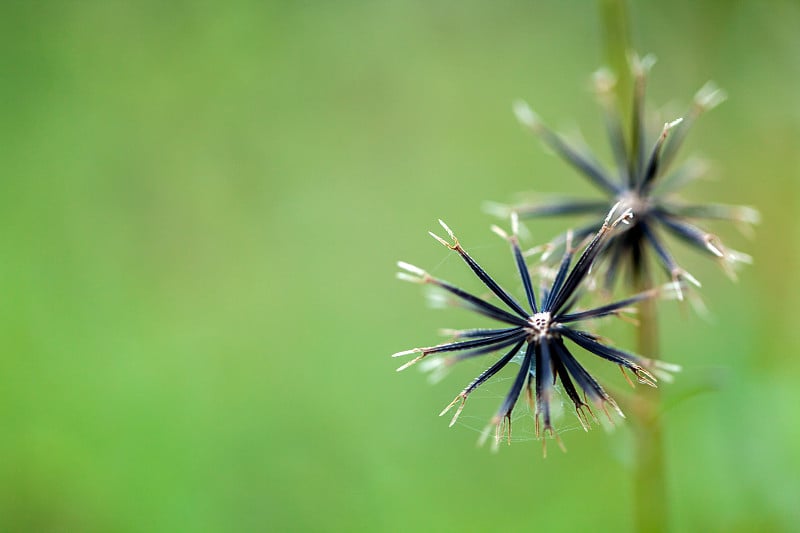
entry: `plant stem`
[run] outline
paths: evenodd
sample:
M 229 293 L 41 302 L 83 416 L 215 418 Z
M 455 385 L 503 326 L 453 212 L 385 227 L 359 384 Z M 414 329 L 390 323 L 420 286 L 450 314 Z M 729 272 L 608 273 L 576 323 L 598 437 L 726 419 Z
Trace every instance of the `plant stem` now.
M 637 393 L 633 403 L 634 419 L 632 423 L 635 441 L 634 494 L 635 530 L 641 532 L 662 532 L 668 530 L 668 500 L 666 486 L 663 433 L 660 394 L 659 388 L 642 387 Z M 658 357 L 658 330 L 656 301 L 646 300 L 641 303 L 639 312 L 640 324 L 638 332 L 638 353 L 654 359 Z M 643 280 L 637 280 L 642 289 L 649 284 Z
M 639 532 L 655 533 L 667 531 L 669 517 L 667 492 L 660 391 L 656 388 L 640 387 L 632 403 L 632 427 L 635 441 L 634 490 L 634 529 Z M 617 76 L 616 92 L 618 108 L 623 115 L 632 108 L 633 82 L 628 63 L 628 54 L 632 49 L 627 0 L 599 0 L 600 14 L 602 23 L 604 60 Z M 638 353 L 648 358 L 657 359 L 659 355 L 658 320 L 655 300 L 644 300 L 639 306 Z M 651 286 L 644 255 L 640 249 L 633 270 L 635 274 L 633 284 L 637 292 L 648 290 Z
M 602 31 L 602 38 L 604 55 L 603 60 L 617 77 L 616 91 L 618 108 L 623 115 L 629 112 L 632 95 L 632 78 L 628 63 L 628 54 L 632 49 L 628 12 L 626 0 L 599 0 Z

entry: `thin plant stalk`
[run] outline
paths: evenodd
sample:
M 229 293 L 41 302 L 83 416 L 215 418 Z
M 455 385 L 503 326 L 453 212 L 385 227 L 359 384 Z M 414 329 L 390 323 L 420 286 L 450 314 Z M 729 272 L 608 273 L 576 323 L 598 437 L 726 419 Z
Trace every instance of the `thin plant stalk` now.
M 635 531 L 653 533 L 668 531 L 669 503 L 667 495 L 663 422 L 661 418 L 660 388 L 641 387 L 633 401 L 633 428 L 635 456 L 633 469 L 634 505 L 634 521 Z M 602 22 L 605 60 L 620 77 L 616 93 L 620 110 L 628 110 L 633 97 L 629 89 L 632 85 L 628 65 L 628 53 L 632 49 L 627 0 L 600 0 L 600 14 Z M 656 301 L 650 298 L 639 303 L 638 353 L 654 359 L 659 358 L 658 319 Z M 649 276 L 638 269 L 632 269 L 639 273 L 633 281 L 635 291 L 645 291 L 653 288 Z
M 617 82 L 616 93 L 618 108 L 622 113 L 626 113 L 629 108 L 627 104 L 632 98 L 631 88 L 632 81 L 627 54 L 632 50 L 628 10 L 626 0 L 600 0 L 600 13 L 603 36 L 604 50 L 604 59 L 608 66 L 618 77 Z
M 669 503 L 667 494 L 663 421 L 661 415 L 661 388 L 642 387 L 632 402 L 633 411 L 632 424 L 635 444 L 634 483 L 634 520 L 635 530 L 641 532 L 663 532 L 668 530 L 669 517 L 668 513 Z M 656 301 L 651 299 L 639 303 L 638 353 L 646 354 L 653 359 L 659 358 L 658 319 Z M 637 289 L 648 289 L 649 283 L 644 279 L 638 279 Z

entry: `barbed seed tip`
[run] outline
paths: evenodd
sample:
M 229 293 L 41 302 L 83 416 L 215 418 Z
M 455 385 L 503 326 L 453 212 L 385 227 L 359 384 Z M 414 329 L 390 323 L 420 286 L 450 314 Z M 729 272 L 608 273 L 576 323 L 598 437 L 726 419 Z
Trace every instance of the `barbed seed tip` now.
M 681 274 L 681 277 L 685 279 L 697 287 L 697 288 L 701 288 L 702 284 L 692 275 L 687 271 L 683 270 Z
M 517 120 L 523 125 L 536 131 L 541 125 L 541 121 L 539 117 L 524 100 L 514 100 L 512 108 Z
M 453 232 L 450 228 L 443 220 L 439 219 L 438 221 L 441 226 L 447 233 L 451 239 L 455 242 L 457 242 L 457 240 Z
M 423 284 L 428 282 L 430 278 L 426 271 L 420 268 L 403 261 L 398 261 L 396 266 L 403 271 L 396 273 L 396 278 L 403 281 L 420 284 Z
M 687 271 L 680 268 L 676 268 L 671 273 L 672 279 L 673 281 L 669 284 L 680 302 L 684 300 L 683 289 L 688 287 L 684 282 L 687 281 L 699 288 L 703 285 L 692 275 Z
M 422 350 L 418 348 L 413 348 L 415 349 L 411 349 L 398 352 L 391 355 L 392 358 L 394 358 L 422 352 Z
M 433 309 L 443 309 L 452 306 L 453 302 L 448 298 L 446 294 L 438 291 L 426 291 L 425 298 L 428 306 Z M 424 281 L 431 278 L 426 278 Z
M 427 374 L 427 379 L 429 383 L 434 384 L 438 383 L 446 377 L 449 365 L 445 358 L 426 358 L 419 363 L 418 368 L 423 372 Z
M 455 424 L 464 408 L 467 397 L 463 392 L 456 396 L 456 397 L 446 408 L 442 410 L 439 416 L 443 416 L 445 414 L 454 406 L 460 401 L 460 404 L 453 416 L 449 424 L 449 427 L 453 427 Z
M 621 223 L 629 225 L 631 220 L 635 217 L 633 210 L 629 207 L 624 210 L 610 225 L 611 228 L 615 228 L 617 226 Z M 615 205 L 615 207 L 620 204 L 619 203 Z M 608 221 L 606 221 L 606 225 L 608 225 Z
M 750 206 L 738 206 L 736 209 L 736 215 L 738 220 L 751 224 L 759 224 L 761 221 L 761 217 L 760 212 L 756 209 Z
M 512 232 L 513 235 L 516 236 L 519 234 L 519 217 L 517 212 L 516 211 L 512 211 L 510 215 Z
M 603 67 L 592 73 L 592 83 L 598 93 L 603 94 L 609 94 L 614 88 L 617 81 L 616 76 L 607 67 Z
M 680 117 L 670 122 L 665 123 L 664 127 L 664 131 L 665 133 L 669 131 L 671 129 L 683 122 L 684 118 Z
M 397 261 L 397 267 L 409 273 L 414 274 L 421 277 L 426 275 L 426 271 L 416 266 L 406 262 L 402 261 Z
M 723 252 L 717 244 L 719 240 L 715 236 L 711 235 L 706 235 L 704 239 L 705 241 L 705 247 L 711 252 L 715 255 L 720 258 L 724 258 L 725 254 Z
M 753 258 L 748 254 L 734 250 L 727 250 L 726 259 L 730 262 L 736 263 L 736 262 L 748 264 L 753 264 Z
M 641 57 L 634 52 L 629 52 L 628 57 L 629 65 L 632 72 L 636 77 L 642 77 L 646 76 L 657 61 L 656 57 L 652 54 L 646 54 L 645 56 Z
M 602 403 L 602 408 L 612 425 L 614 424 L 614 422 L 607 410 L 606 405 L 607 404 L 611 405 L 614 410 L 621 418 L 625 419 L 626 417 L 622 410 L 618 405 L 612 398 L 609 397 L 600 401 L 604 403 Z
M 430 231 L 429 230 L 428 234 L 444 246 L 448 248 L 452 247 L 451 246 L 450 243 L 449 243 L 439 236 L 434 233 Z
M 673 374 L 682 370 L 681 366 L 676 364 L 664 363 L 657 360 L 651 360 L 652 366 L 651 370 L 654 375 L 658 377 L 658 379 L 666 383 L 670 383 L 674 382 L 674 378 Z
M 490 228 L 491 231 L 497 235 L 505 240 L 509 240 L 510 236 L 503 229 L 496 225 L 492 225 Z
M 713 81 L 709 81 L 699 89 L 694 98 L 694 102 L 701 112 L 710 110 L 724 102 L 727 98 L 727 95 L 724 90 L 720 89 Z
M 425 282 L 421 277 L 414 276 L 405 272 L 398 272 L 395 276 L 397 280 L 420 284 Z
M 419 355 L 410 361 L 404 364 L 396 369 L 397 372 L 400 372 L 404 370 L 418 362 L 424 358 L 427 354 L 423 351 Z
M 669 372 L 676 373 L 682 371 L 682 366 L 678 364 L 663 362 L 665 361 L 655 360 L 654 363 L 655 368 Z
M 611 219 L 618 208 L 622 202 L 618 200 L 612 207 L 608 213 L 604 221 L 604 225 L 608 225 Z
M 553 254 L 557 248 L 553 242 L 550 242 L 543 245 L 533 248 L 529 251 L 527 255 L 532 255 L 541 251 L 541 261 L 547 261 Z

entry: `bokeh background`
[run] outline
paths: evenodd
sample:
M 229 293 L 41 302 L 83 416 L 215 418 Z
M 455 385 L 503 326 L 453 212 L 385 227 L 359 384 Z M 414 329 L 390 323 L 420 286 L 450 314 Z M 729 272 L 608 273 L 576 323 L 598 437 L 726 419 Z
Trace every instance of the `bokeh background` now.
M 631 528 L 630 432 L 578 431 L 568 415 L 560 423 L 567 454 L 552 446 L 546 460 L 526 428 L 497 454 L 475 446 L 479 429 L 507 386 L 502 378 L 468 403 L 463 422 L 451 429 L 437 414 L 482 366 L 466 365 L 435 386 L 414 370 L 397 375 L 391 352 L 439 341 L 436 329 L 470 322 L 464 313 L 428 309 L 421 288 L 394 281 L 395 261 L 401 258 L 474 288 L 461 264 L 425 234 L 445 218 L 473 253 L 510 285 L 514 276 L 506 245 L 487 230 L 493 219 L 480 210 L 484 200 L 507 201 L 520 191 L 592 193 L 588 185 L 518 126 L 509 108 L 522 96 L 555 126 L 576 126 L 608 161 L 599 114 L 588 88 L 589 74 L 604 62 L 601 19 L 595 3 L 553 2 L 5 2 L 1 9 L 0 340 L 0 531 L 367 531 L 594 530 L 621 531 Z M 712 228 L 757 260 L 732 284 L 711 263 L 676 244 L 677 257 L 703 281 L 710 321 L 662 303 L 663 354 L 685 369 L 665 392 L 672 525 L 676 531 L 788 531 L 800 529 L 799 311 L 800 6 L 795 2 L 680 1 L 631 5 L 631 30 L 638 49 L 658 56 L 649 91 L 649 104 L 681 111 L 701 84 L 711 78 L 728 91 L 729 101 L 701 119 L 684 153 L 700 152 L 714 161 L 713 180 L 696 183 L 686 197 L 755 205 L 764 216 L 753 241 L 724 225 Z M 563 229 L 563 221 L 530 223 L 533 245 Z M 618 344 L 632 347 L 632 327 L 612 327 Z M 605 380 L 612 389 L 624 385 L 614 368 Z

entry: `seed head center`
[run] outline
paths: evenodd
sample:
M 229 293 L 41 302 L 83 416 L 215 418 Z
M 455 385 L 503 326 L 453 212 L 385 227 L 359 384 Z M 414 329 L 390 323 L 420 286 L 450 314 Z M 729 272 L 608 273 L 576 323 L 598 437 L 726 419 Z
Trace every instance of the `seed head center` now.
M 627 209 L 631 210 L 638 219 L 650 210 L 650 200 L 646 197 L 640 196 L 636 191 L 629 191 L 618 198 L 620 203 L 619 212 L 623 212 Z
M 539 312 L 528 318 L 528 322 L 530 326 L 531 333 L 537 336 L 547 335 L 551 322 L 551 316 L 550 312 Z

